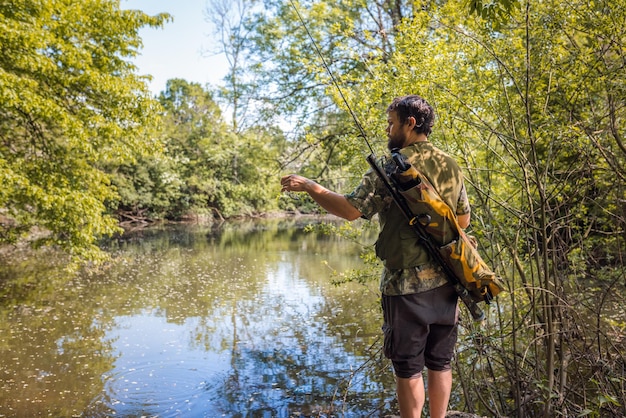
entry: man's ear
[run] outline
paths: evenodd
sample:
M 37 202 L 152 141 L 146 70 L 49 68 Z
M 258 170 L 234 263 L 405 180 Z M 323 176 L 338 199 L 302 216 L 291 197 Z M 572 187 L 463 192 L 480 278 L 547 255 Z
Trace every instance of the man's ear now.
M 417 122 L 416 121 L 415 117 L 411 116 L 410 115 L 407 119 L 407 125 L 409 125 L 411 131 L 415 127 Z

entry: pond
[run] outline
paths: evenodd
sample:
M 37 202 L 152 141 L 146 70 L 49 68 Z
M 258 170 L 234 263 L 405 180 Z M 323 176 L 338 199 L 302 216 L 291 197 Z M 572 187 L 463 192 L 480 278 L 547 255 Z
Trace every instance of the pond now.
M 381 416 L 397 413 L 392 372 L 389 363 L 381 357 L 377 279 L 367 284 L 333 284 L 333 272 L 362 267 L 358 245 L 336 237 L 304 231 L 305 222 L 268 220 L 229 225 L 216 231 L 198 226 L 161 227 L 135 232 L 105 244 L 115 259 L 102 270 L 71 276 L 52 258 L 14 260 L 0 278 L 0 373 L 1 377 L 0 416 L 107 417 L 202 417 Z

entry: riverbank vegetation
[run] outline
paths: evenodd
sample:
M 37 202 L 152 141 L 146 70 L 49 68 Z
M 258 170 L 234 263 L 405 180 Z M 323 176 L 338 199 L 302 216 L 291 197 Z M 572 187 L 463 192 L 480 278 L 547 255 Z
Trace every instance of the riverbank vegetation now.
M 10 244 L 31 236 L 35 245 L 58 246 L 76 258 L 99 258 L 98 238 L 119 232 L 122 224 L 197 219 L 217 221 L 236 216 L 259 216 L 272 212 L 313 212 L 316 206 L 305 198 L 280 195 L 277 185 L 281 173 L 300 172 L 335 190 L 349 192 L 367 167 L 364 157 L 369 151 L 350 115 L 354 111 L 376 153 L 384 153 L 385 106 L 394 96 L 417 92 L 435 106 L 438 118 L 431 140 L 457 158 L 464 168 L 473 205 L 472 233 L 478 238 L 483 254 L 506 280 L 507 291 L 491 310 L 487 326 L 468 330 L 458 361 L 466 408 L 493 416 L 626 416 L 626 315 L 620 302 L 625 292 L 626 188 L 626 59 L 626 1 L 566 1 L 433 2 L 348 0 L 343 2 L 268 0 L 234 0 L 237 7 L 225 8 L 219 0 L 208 0 L 207 9 L 224 32 L 222 48 L 232 66 L 223 86 L 215 91 L 185 80 L 171 80 L 159 97 L 152 97 L 130 61 L 140 48 L 139 28 L 166 24 L 168 15 L 149 16 L 137 11 L 120 11 L 117 1 L 95 0 L 79 4 L 51 1 L 9 1 L 0 6 L 2 55 L 0 59 L 0 242 Z M 341 87 L 341 93 L 332 84 L 326 64 Z

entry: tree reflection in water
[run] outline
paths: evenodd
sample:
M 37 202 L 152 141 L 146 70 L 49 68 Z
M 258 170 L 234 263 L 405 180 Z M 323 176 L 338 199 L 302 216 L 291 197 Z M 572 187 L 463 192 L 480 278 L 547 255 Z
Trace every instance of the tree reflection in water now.
M 377 416 L 393 412 L 393 376 L 378 351 L 380 322 L 376 292 L 359 285 L 331 286 L 328 265 L 338 270 L 359 266 L 358 247 L 336 238 L 302 232 L 302 228 L 274 221 L 222 229 L 219 233 L 190 227 L 147 231 L 107 244 L 116 257 L 108 269 L 97 274 L 84 274 L 72 282 L 62 283 L 62 278 L 52 287 L 45 286 L 43 277 L 34 288 L 12 286 L 14 301 L 3 300 L 3 312 L 13 324 L 31 322 L 27 328 L 32 338 L 42 338 L 50 333 L 41 329 L 59 329 L 59 315 L 21 314 L 17 306 L 49 306 L 52 311 L 71 312 L 67 330 L 57 333 L 41 353 L 40 371 L 50 371 L 63 354 L 50 346 L 74 346 L 70 359 L 65 360 L 73 372 L 69 375 L 54 371 L 55 377 L 39 387 L 51 394 L 68 386 L 66 381 L 81 381 L 84 386 L 74 391 L 72 404 L 56 396 L 44 397 L 23 388 L 35 378 L 26 374 L 12 384 L 4 384 L 0 414 L 26 416 L 45 412 L 68 416 L 274 416 Z M 28 339 L 26 333 L 12 333 L 9 338 L 2 337 L 3 347 L 17 347 Z M 2 350 L 2 367 L 4 374 L 19 373 L 12 365 L 10 350 Z M 32 362 L 27 351 L 18 354 L 20 367 Z

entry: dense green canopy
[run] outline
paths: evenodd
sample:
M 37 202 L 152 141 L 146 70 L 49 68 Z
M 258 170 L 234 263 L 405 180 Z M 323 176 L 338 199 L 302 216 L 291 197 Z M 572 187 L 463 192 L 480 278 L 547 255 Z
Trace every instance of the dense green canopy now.
M 138 11 L 123 11 L 119 9 L 119 1 L 93 0 L 77 2 L 57 0 L 9 0 L 0 3 L 0 166 L 0 214 L 2 222 L 0 241 L 12 242 L 35 227 L 44 235 L 42 243 L 57 244 L 78 254 L 87 254 L 93 250 L 94 238 L 117 231 L 116 220 L 105 214 L 105 202 L 117 197 L 102 166 L 106 163 L 126 161 L 156 145 L 146 133 L 154 116 L 157 104 L 148 96 L 145 84 L 129 61 L 142 45 L 137 30 L 146 25 L 159 26 L 167 19 L 165 15 L 150 17 Z

